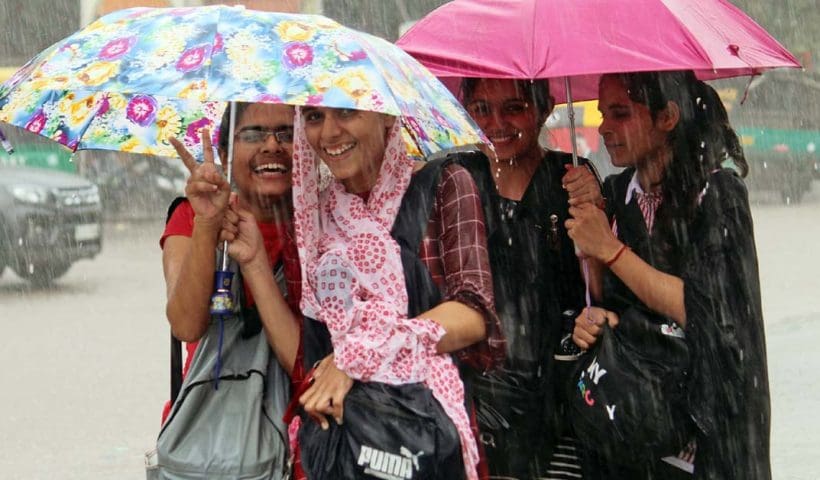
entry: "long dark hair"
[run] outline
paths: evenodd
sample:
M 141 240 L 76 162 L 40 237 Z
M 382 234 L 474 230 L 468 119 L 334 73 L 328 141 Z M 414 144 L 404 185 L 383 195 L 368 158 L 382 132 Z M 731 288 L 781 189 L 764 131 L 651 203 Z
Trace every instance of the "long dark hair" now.
M 709 175 L 715 170 L 723 167 L 726 162 L 731 162 L 742 177 L 748 173 L 748 166 L 739 138 L 729 122 L 727 111 L 714 88 L 704 82 L 697 79 L 692 71 L 648 72 L 618 74 L 614 75 L 626 87 L 629 98 L 648 107 L 653 120 L 673 101 L 680 109 L 680 119 L 667 138 L 673 156 L 665 169 L 661 185 L 664 200 L 657 214 L 658 234 L 668 248 L 688 242 L 688 227 L 694 220 L 702 191 L 706 187 Z

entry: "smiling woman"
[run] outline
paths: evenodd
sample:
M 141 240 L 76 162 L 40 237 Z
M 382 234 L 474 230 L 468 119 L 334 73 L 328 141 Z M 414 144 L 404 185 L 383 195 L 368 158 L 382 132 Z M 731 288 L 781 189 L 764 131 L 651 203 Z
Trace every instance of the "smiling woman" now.
M 303 111 L 305 131 L 308 141 L 328 167 L 335 178 L 343 183 L 350 193 L 359 193 L 369 191 L 377 178 L 381 164 L 381 158 L 386 146 L 385 132 L 391 128 L 396 121 L 395 117 L 377 113 L 347 109 L 305 107 Z
M 237 103 L 235 129 L 230 128 L 230 109 L 224 114 L 220 129 L 218 150 L 224 166 L 228 160 L 229 135 L 234 131 L 232 166 L 237 193 L 232 195 L 230 186 L 215 163 L 208 130 L 203 130 L 204 161 L 198 164 L 177 139 L 170 139 L 191 174 L 185 190 L 187 199 L 173 203 L 161 241 L 167 292 L 166 315 L 176 338 L 188 342 L 190 375 L 174 405 L 174 412 L 163 428 L 157 447 L 158 468 L 186 456 L 186 449 L 214 454 L 201 454 L 238 476 L 249 465 L 263 464 L 274 472 L 284 470 L 286 445 L 281 414 L 287 402 L 286 375 L 293 369 L 299 338 L 297 319 L 299 296 L 299 269 L 291 229 L 291 148 L 294 110 L 291 106 L 256 103 Z M 257 377 L 235 385 L 233 391 L 244 391 L 242 395 L 218 398 L 215 403 L 246 402 L 248 416 L 235 423 L 242 428 L 265 431 L 266 446 L 259 448 L 243 430 L 235 442 L 214 447 L 206 438 L 184 435 L 185 441 L 176 442 L 178 432 L 187 431 L 188 423 L 209 418 L 220 424 L 208 427 L 221 432 L 220 414 L 202 415 L 192 420 L 185 418 L 186 405 L 198 404 L 202 390 L 192 386 L 206 384 L 209 392 L 214 358 L 224 371 L 268 372 L 259 386 L 254 383 Z M 230 305 L 228 318 L 209 310 L 219 240 L 230 241 L 226 253 L 238 264 L 236 308 Z M 243 347 L 253 352 L 259 363 L 230 365 L 231 360 L 244 356 Z M 258 400 L 253 393 L 263 389 L 273 395 L 264 397 L 265 416 L 251 406 Z M 187 462 L 185 466 L 193 471 L 209 471 L 210 465 Z M 245 343 L 238 347 L 233 341 L 238 329 Z M 238 458 L 233 452 L 248 452 L 252 459 Z M 276 277 L 284 277 L 282 287 L 276 286 Z M 238 211 L 242 214 L 242 224 L 236 227 Z M 209 348 L 218 336 L 218 347 Z
M 476 185 L 467 170 L 448 161 L 416 163 L 408 155 L 400 133 L 403 119 L 375 112 L 304 106 L 297 114 L 294 153 L 294 201 L 296 232 L 303 273 L 304 355 L 306 369 L 317 363 L 299 400 L 306 414 L 299 436 L 304 465 L 310 478 L 359 478 L 362 466 L 331 447 L 339 437 L 364 445 L 362 438 L 385 454 L 404 455 L 404 451 L 425 452 L 415 467 L 421 477 L 437 472 L 436 478 L 477 478 L 478 452 L 465 407 L 464 388 L 450 352 L 482 372 L 494 366 L 503 353 L 503 342 L 493 306 L 483 215 Z M 367 423 L 350 420 L 361 415 L 362 397 L 369 416 L 383 408 L 426 413 L 413 415 L 410 429 L 387 412 Z M 326 164 L 334 177 L 327 187 L 319 186 L 318 159 Z M 337 469 L 322 477 L 322 457 L 339 456 Z M 431 432 L 410 438 L 407 431 Z

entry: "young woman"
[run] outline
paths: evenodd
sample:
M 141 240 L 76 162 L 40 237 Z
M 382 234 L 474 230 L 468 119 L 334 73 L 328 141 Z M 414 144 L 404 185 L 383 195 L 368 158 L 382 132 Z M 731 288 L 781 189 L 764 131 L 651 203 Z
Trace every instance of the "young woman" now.
M 299 268 L 291 222 L 291 163 L 294 108 L 282 105 L 237 103 L 232 171 L 237 191 L 237 205 L 252 213 L 262 234 L 263 247 L 259 265 L 252 263 L 239 244 L 229 246 L 229 255 L 240 263 L 250 305 L 259 292 L 267 292 L 265 285 L 273 280 L 272 267 L 282 261 L 290 292 L 289 302 L 298 312 Z M 210 323 L 209 306 L 213 288 L 213 273 L 216 268 L 216 252 L 230 196 L 230 186 L 215 165 L 208 130 L 202 131 L 204 162 L 199 165 L 177 139 L 170 139 L 191 173 L 185 190 L 186 199 L 173 210 L 160 241 L 163 251 L 163 265 L 168 293 L 166 313 L 175 337 L 188 343 L 189 358 Z M 282 321 L 283 316 L 262 308 L 259 313 L 266 333 L 280 362 L 288 373 L 292 370 L 299 342 L 299 324 L 290 316 L 288 321 Z M 220 126 L 219 155 L 224 163 L 227 155 L 228 110 Z
M 608 74 L 600 82 L 599 105 L 604 120 L 599 129 L 614 166 L 627 167 L 621 174 L 608 178 L 604 185 L 609 220 L 603 211 L 589 203 L 571 208 L 567 227 L 579 250 L 604 266 L 601 305 L 577 317 L 573 339 L 585 349 L 595 343 L 605 322 L 616 327 L 620 313 L 636 306 L 660 321 L 671 319 L 683 330 L 690 357 L 686 409 L 691 421 L 691 442 L 653 462 L 637 465 L 620 465 L 610 460 L 591 458 L 587 478 L 770 478 L 769 451 L 769 400 L 764 333 L 753 230 L 746 189 L 737 171 L 743 176 L 748 168 L 737 136 L 729 124 L 726 111 L 714 89 L 695 78 L 691 72 Z
M 492 477 L 524 479 L 546 477 L 548 471 L 566 470 L 570 474 L 577 474 L 580 467 L 572 458 L 575 454 L 571 440 L 557 442 L 561 428 L 556 422 L 561 416 L 554 386 L 563 383 L 556 380 L 556 364 L 553 359 L 563 335 L 571 333 L 571 325 L 563 329 L 563 312 L 570 312 L 570 323 L 584 303 L 584 284 L 578 259 L 564 226 L 570 204 L 601 201 L 600 184 L 585 158 L 581 160 L 582 166 L 573 169 L 571 155 L 544 149 L 538 143 L 539 132 L 554 106 L 546 80 L 464 79 L 461 90 L 462 101 L 466 109 L 492 142 L 498 159 L 481 166 L 490 169 L 493 184 L 483 193 L 487 199 L 485 211 L 490 228 L 488 242 L 495 293 L 495 304 L 509 345 L 503 367 L 487 374 L 467 374 L 466 379 L 476 405 L 480 436 Z M 562 464 L 550 466 L 550 452 L 557 449 L 556 442 L 561 444 Z
M 344 421 L 344 399 L 356 381 L 394 385 L 424 384 L 446 413 L 448 423 L 457 430 L 461 451 L 456 447 L 457 477 L 476 478 L 478 455 L 464 400 L 463 387 L 451 353 L 483 370 L 491 368 L 503 354 L 503 342 L 494 308 L 481 205 L 471 174 L 455 164 L 443 167 L 435 187 L 420 245 L 401 245 L 391 234 L 410 226 L 400 214 L 406 193 L 419 176 L 415 171 L 432 167 L 412 160 L 406 155 L 398 118 L 372 112 L 305 106 L 297 114 L 294 153 L 294 210 L 299 256 L 304 274 L 302 304 L 305 320 L 304 356 L 307 367 L 314 365 L 310 387 L 298 398 L 303 407 L 325 430 L 333 428 L 328 420 Z M 326 165 L 333 177 L 327 186 L 320 190 L 319 159 Z M 247 213 L 237 209 L 235 227 L 239 233 L 247 222 Z M 303 449 L 302 462 L 308 473 L 325 465 L 314 465 Z

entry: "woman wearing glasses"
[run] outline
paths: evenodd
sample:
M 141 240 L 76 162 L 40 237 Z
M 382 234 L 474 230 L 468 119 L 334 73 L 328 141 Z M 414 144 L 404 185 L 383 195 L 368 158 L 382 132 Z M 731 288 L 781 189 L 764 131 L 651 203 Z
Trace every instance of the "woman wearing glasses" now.
M 239 245 L 229 245 L 228 253 L 240 266 L 246 298 L 243 308 L 254 304 L 253 296 L 274 282 L 273 267 L 281 264 L 288 286 L 287 305 L 298 312 L 299 298 L 299 265 L 292 234 L 291 167 L 294 110 L 291 106 L 256 103 L 237 103 L 232 169 L 237 196 L 232 200 L 230 186 L 215 165 L 208 130 L 203 130 L 204 163 L 199 164 L 177 139 L 170 140 L 191 173 L 185 190 L 186 199 L 174 206 L 160 241 L 163 251 L 163 265 L 167 288 L 166 314 L 175 337 L 188 343 L 189 363 L 197 342 L 206 332 L 210 321 L 209 306 L 216 263 L 215 253 L 229 202 L 234 202 L 252 212 L 261 233 L 263 258 L 257 258 Z M 291 373 L 297 351 L 299 332 L 297 323 L 282 320 L 293 316 L 279 315 L 260 306 L 259 317 L 275 353 L 286 372 Z M 223 163 L 227 159 L 228 135 L 219 135 L 218 151 Z M 229 132 L 227 109 L 220 127 L 220 133 Z
M 492 478 L 538 478 L 548 476 L 551 451 L 555 451 L 558 434 L 554 354 L 572 354 L 558 350 L 562 334 L 562 318 L 567 318 L 566 334 L 571 334 L 573 315 L 583 306 L 584 286 L 574 247 L 563 226 L 568 216 L 568 204 L 583 201 L 600 202 L 601 197 L 598 176 L 585 166 L 573 169 L 571 155 L 541 148 L 538 141 L 539 131 L 555 105 L 546 80 L 465 79 L 461 85 L 462 102 L 472 117 L 492 142 L 495 152 L 489 152 L 491 173 L 496 189 L 485 203 L 488 231 L 488 247 L 494 282 L 495 304 L 508 345 L 504 367 L 483 375 L 468 375 L 466 379 L 476 405 L 481 440 Z M 560 445 L 568 456 L 575 455 L 570 446 Z

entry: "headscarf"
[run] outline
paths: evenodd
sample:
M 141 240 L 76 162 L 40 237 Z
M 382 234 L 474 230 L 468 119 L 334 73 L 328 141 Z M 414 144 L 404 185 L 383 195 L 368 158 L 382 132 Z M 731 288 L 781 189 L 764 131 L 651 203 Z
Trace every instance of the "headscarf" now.
M 450 354 L 437 354 L 435 347 L 446 332 L 441 325 L 430 319 L 408 317 L 408 300 L 399 246 L 390 233 L 413 171 L 413 161 L 407 154 L 401 134 L 401 122 L 397 120 L 388 134 L 384 158 L 375 184 L 366 201 L 356 194 L 347 192 L 342 183 L 334 178 L 323 190 L 319 177 L 318 157 L 307 141 L 301 107 L 296 112 L 293 163 L 294 218 L 298 249 L 303 275 L 301 308 L 305 315 L 325 323 L 331 335 L 336 366 L 352 378 L 365 382 L 374 381 L 397 385 L 422 382 L 430 389 L 458 430 L 468 479 L 477 479 L 478 451 L 465 408 L 463 384 Z

